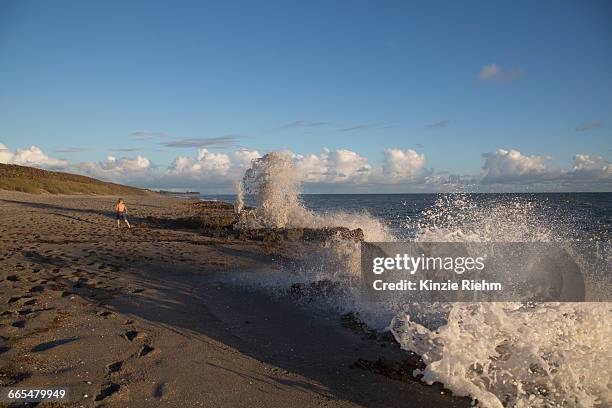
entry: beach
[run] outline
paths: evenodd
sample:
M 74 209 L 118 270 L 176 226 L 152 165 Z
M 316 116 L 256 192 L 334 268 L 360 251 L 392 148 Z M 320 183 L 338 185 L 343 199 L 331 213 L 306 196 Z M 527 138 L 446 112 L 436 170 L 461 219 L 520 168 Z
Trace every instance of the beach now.
M 286 253 L 278 254 L 268 241 L 184 226 L 176 218 L 194 216 L 190 201 L 154 194 L 125 198 L 132 230 L 116 227 L 113 206 L 117 197 L 48 195 L 0 191 L 0 387 L 67 387 L 70 397 L 59 406 L 147 407 L 152 406 L 268 406 L 469 407 L 471 399 L 454 397 L 440 385 L 426 386 L 411 375 L 420 362 L 418 356 L 402 351 L 392 338 L 366 330 L 347 316 L 313 310 L 289 290 L 275 296 L 266 291 L 232 282 L 233 276 L 266 274 L 279 266 L 279 258 L 292 256 Z M 231 211 L 228 206 L 217 210 L 213 204 L 212 218 Z M 206 209 L 197 214 L 206 218 Z

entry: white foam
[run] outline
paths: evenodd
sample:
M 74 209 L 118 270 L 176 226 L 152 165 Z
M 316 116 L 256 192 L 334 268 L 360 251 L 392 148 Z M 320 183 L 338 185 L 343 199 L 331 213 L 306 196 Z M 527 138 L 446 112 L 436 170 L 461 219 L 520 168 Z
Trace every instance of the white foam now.
M 427 366 L 421 373 L 426 383 L 439 381 L 458 395 L 469 395 L 476 398 L 482 406 L 491 407 L 511 406 L 516 407 L 553 406 L 585 407 L 606 406 L 612 402 L 612 353 L 610 341 L 612 337 L 611 308 L 609 303 L 541 303 L 529 307 L 516 303 L 457 303 L 452 305 L 445 324 L 431 327 L 412 321 L 410 313 L 400 311 L 389 326 L 401 347 L 421 355 Z M 552 224 L 549 214 L 539 211 L 535 203 L 516 198 L 484 204 L 478 203 L 463 195 L 441 197 L 432 209 L 425 211 L 418 227 L 417 241 L 505 242 L 534 242 L 562 240 L 563 227 L 557 219 Z
M 301 275 L 312 281 L 327 279 L 344 283 L 346 296 L 336 300 L 340 308 L 359 311 L 362 318 L 375 327 L 381 327 L 381 318 L 392 319 L 389 327 L 402 348 L 419 353 L 427 365 L 421 373 L 426 383 L 439 381 L 456 394 L 473 396 L 484 407 L 512 406 L 521 407 L 544 406 L 591 407 L 612 405 L 612 367 L 610 303 L 544 303 L 529 307 L 514 303 L 464 303 L 432 305 L 399 303 L 392 299 L 386 304 L 372 303 L 361 297 L 358 250 L 354 243 L 338 241 L 321 249 Z M 551 219 L 551 215 L 541 210 L 541 203 L 514 197 L 503 197 L 485 204 L 463 194 L 441 196 L 435 205 L 405 227 L 416 230 L 416 240 L 434 242 L 532 242 L 564 240 L 559 232 L 569 228 L 563 219 Z M 328 214 L 317 214 L 304 207 L 299 198 L 300 178 L 289 156 L 282 153 L 271 153 L 253 162 L 242 182 L 245 192 L 253 195 L 256 203 L 255 211 L 241 213 L 240 228 L 265 227 L 319 227 L 340 226 L 363 229 L 366 241 L 380 242 L 397 240 L 386 225 L 367 213 L 336 212 Z

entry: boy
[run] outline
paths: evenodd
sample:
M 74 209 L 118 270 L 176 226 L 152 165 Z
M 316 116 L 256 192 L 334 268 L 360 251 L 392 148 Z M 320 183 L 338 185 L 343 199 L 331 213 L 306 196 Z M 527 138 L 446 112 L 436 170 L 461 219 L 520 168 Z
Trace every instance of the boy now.
M 120 221 L 123 220 L 130 230 L 131 227 L 127 219 L 127 208 L 122 198 L 119 198 L 115 206 L 117 225 L 118 228 L 120 228 Z

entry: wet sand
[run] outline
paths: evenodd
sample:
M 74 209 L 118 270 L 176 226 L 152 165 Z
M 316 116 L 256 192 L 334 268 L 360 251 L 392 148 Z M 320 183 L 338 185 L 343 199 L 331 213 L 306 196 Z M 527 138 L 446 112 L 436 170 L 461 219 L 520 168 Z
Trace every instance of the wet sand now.
M 418 358 L 403 352 L 392 341 L 346 326 L 339 315 L 324 313 L 302 304 L 290 294 L 271 296 L 266 292 L 230 283 L 237 273 L 260 274 L 276 268 L 275 256 L 263 242 L 227 237 L 207 236 L 200 231 L 151 226 L 146 217 L 162 219 L 185 212 L 185 201 L 163 196 L 125 197 L 133 230 L 117 229 L 112 211 L 115 197 L 34 195 L 0 191 L 0 386 L 37 387 L 69 387 L 69 403 L 56 406 L 163 407 L 227 406 L 260 407 L 353 406 L 382 407 L 469 407 L 469 399 L 453 397 L 439 385 L 426 386 L 410 376 L 370 363 L 380 360 L 417 365 Z

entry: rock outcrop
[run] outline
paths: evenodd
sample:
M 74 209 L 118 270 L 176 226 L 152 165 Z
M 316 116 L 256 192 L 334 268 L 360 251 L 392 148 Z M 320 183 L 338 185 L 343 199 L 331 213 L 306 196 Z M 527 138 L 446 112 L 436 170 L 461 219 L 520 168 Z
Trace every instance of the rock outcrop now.
M 363 241 L 364 235 L 361 229 L 351 230 L 345 227 L 301 228 L 266 228 L 236 229 L 239 217 L 235 212 L 232 204 L 216 201 L 188 201 L 180 213 L 175 218 L 161 218 L 147 217 L 145 221 L 150 227 L 184 229 L 194 229 L 201 230 L 202 234 L 213 237 L 233 237 L 239 239 L 266 242 L 266 243 L 297 242 L 323 243 L 335 240 L 348 240 L 356 242 Z

